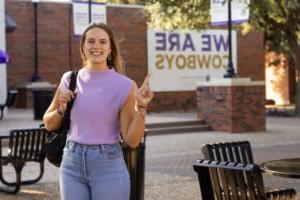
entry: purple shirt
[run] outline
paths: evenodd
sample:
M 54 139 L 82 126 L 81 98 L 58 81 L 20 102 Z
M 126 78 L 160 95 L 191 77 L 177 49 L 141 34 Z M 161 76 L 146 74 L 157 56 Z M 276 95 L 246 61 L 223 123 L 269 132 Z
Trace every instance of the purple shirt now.
M 68 140 L 84 144 L 109 144 L 119 142 L 120 134 L 120 130 L 119 113 L 123 105 L 127 99 L 132 86 L 133 81 L 127 77 L 119 73 L 112 69 L 103 71 L 89 71 L 84 67 L 78 71 L 76 90 L 77 94 L 71 111 L 71 120 Z M 68 89 L 71 72 L 66 72 L 62 77 L 59 88 L 63 90 Z

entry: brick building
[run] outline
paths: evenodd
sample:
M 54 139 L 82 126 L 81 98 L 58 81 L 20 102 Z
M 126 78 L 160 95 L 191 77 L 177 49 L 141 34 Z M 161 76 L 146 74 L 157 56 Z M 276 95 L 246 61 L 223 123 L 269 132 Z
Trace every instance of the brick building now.
M 66 71 L 80 68 L 81 62 L 79 50 L 79 37 L 73 36 L 72 5 L 68 3 L 39 3 L 37 16 L 38 32 L 38 65 L 39 73 L 44 81 L 45 80 L 57 85 L 62 74 Z M 107 22 L 112 28 L 120 40 L 121 51 L 126 64 L 126 74 L 140 85 L 147 72 L 147 26 L 143 8 L 139 6 L 127 6 L 107 5 Z M 17 22 L 17 27 L 14 32 L 6 34 L 7 50 L 13 60 L 7 67 L 8 86 L 17 88 L 30 81 L 34 68 L 34 17 L 33 6 L 31 2 L 6 0 L 6 10 L 13 18 Z M 237 48 L 238 76 L 243 77 L 248 77 L 254 80 L 264 80 L 264 57 L 263 34 L 260 32 L 252 32 L 246 35 L 237 34 Z M 168 92 L 157 92 L 153 101 L 150 107 L 150 111 L 179 110 L 196 110 L 196 87 L 194 91 Z M 17 107 L 27 107 L 31 105 L 23 101 L 31 102 L 30 96 L 18 95 Z

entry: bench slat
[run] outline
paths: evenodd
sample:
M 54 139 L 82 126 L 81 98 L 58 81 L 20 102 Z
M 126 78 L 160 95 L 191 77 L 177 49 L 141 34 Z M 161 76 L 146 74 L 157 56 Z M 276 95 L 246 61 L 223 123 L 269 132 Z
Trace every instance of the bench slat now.
M 31 139 L 30 135 L 26 137 L 25 142 L 25 149 L 23 157 L 23 159 L 29 159 L 29 154 L 30 140 Z

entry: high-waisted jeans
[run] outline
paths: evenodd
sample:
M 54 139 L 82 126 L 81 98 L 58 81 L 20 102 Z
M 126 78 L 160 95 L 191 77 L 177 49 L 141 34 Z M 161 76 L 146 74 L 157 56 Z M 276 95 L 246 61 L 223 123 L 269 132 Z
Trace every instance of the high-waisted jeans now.
M 68 141 L 64 150 L 63 159 L 60 170 L 60 181 L 61 199 L 64 200 L 128 200 L 130 192 L 130 181 L 128 171 L 125 164 L 121 147 L 120 147 L 119 143 L 113 144 L 91 145 L 84 145 Z

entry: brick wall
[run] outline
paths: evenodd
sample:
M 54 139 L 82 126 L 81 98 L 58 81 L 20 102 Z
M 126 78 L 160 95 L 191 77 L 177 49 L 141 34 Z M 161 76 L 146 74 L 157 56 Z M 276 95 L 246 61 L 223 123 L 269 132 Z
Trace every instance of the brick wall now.
M 258 86 L 252 85 L 247 86 L 221 86 L 199 87 L 197 89 L 198 119 L 205 120 L 207 124 L 211 126 L 213 130 L 218 131 L 228 131 L 234 133 L 239 133 L 253 131 L 265 131 L 265 89 L 264 85 Z
M 237 39 L 238 68 L 238 72 L 237 72 L 239 77 L 248 77 L 252 79 L 250 80 L 263 80 L 265 79 L 264 62 L 265 64 L 264 57 L 265 54 L 264 49 L 264 41 L 263 34 L 257 31 L 253 31 L 248 34 L 243 36 L 243 35 L 239 33 Z
M 7 65 L 8 81 L 8 87 L 15 87 L 22 82 L 30 80 L 33 69 L 34 62 L 33 45 L 34 39 L 33 34 L 34 30 L 32 20 L 33 22 L 33 12 L 32 5 L 28 3 L 19 1 L 5 1 L 6 9 L 14 19 L 17 24 L 17 28 L 12 32 L 6 35 L 6 47 L 9 54 L 11 58 L 11 62 Z
M 43 79 L 57 85 L 63 72 L 72 69 L 78 69 L 81 65 L 81 60 L 79 52 L 79 38 L 73 35 L 72 9 L 71 4 L 51 3 L 39 3 L 38 8 L 38 27 L 39 73 Z M 119 39 L 122 53 L 126 64 L 126 72 L 128 76 L 136 81 L 140 85 L 147 72 L 147 27 L 144 14 L 142 9 L 138 7 L 107 6 L 107 20 Z M 7 34 L 7 51 L 11 55 L 12 61 L 8 66 L 8 83 L 9 87 L 17 87 L 21 84 L 30 81 L 34 67 L 34 31 L 33 6 L 31 2 L 17 1 L 6 0 L 6 9 L 16 22 L 17 26 L 16 30 L 12 33 Z M 263 55 L 263 35 L 258 32 L 254 32 L 245 36 L 238 35 L 238 50 L 239 76 L 245 76 L 250 77 L 255 80 L 264 80 Z M 187 92 L 166 92 L 156 93 L 153 102 L 150 107 L 152 111 L 175 110 L 196 110 L 196 91 L 189 91 Z M 30 101 L 30 94 L 27 98 L 23 98 L 19 96 L 17 101 L 19 105 L 26 105 L 21 102 L 25 100 Z

